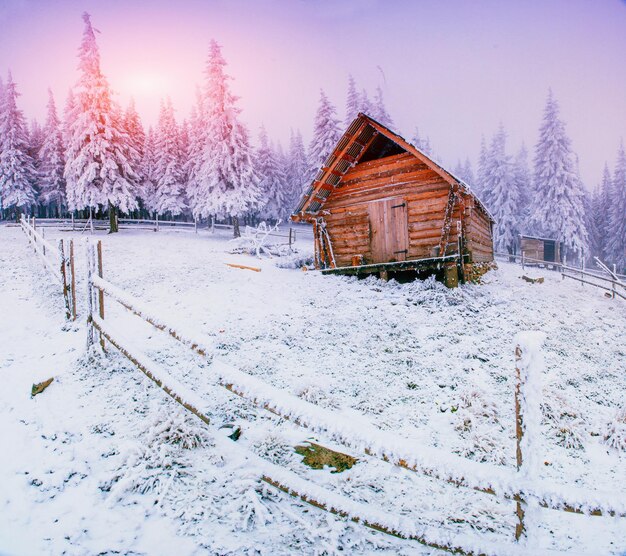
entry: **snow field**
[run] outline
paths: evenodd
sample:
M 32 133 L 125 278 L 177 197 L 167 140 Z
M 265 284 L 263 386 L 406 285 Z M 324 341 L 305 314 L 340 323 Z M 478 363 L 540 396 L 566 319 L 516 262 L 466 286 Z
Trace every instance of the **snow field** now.
M 122 237 L 104 237 L 105 277 L 150 304 L 156 314 L 196 326 L 196 335 L 216 342 L 219 359 L 323 407 L 338 408 L 356 431 L 364 421 L 387 430 L 390 436 L 409 437 L 416 447 L 435 446 L 480 461 L 514 465 L 513 391 L 515 329 L 536 327 L 547 331 L 547 374 L 562 371 L 556 364 L 571 363 L 584 352 L 592 361 L 578 369 L 592 377 L 594 364 L 611 361 L 615 369 L 612 377 L 594 377 L 579 399 L 567 379 L 557 383 L 570 405 L 586 408 L 582 431 L 601 427 L 624 389 L 619 381 L 620 345 L 613 342 L 623 331 L 624 312 L 619 305 L 590 294 L 548 278 L 543 290 L 516 279 L 521 269 L 504 265 L 483 287 L 468 286 L 452 292 L 431 281 L 404 285 L 330 277 L 275 268 L 273 261 L 253 262 L 263 267 L 261 274 L 226 268 L 224 260 L 250 264 L 250 257 L 224 255 L 224 240 L 169 234 L 132 233 Z M 485 495 L 451 488 L 366 458 L 349 471 L 338 475 L 304 470 L 288 448 L 294 435 L 304 434 L 277 419 L 264 417 L 226 392 L 218 392 L 206 364 L 204 370 L 193 355 L 166 343 L 156 332 L 105 302 L 105 321 L 115 322 L 157 360 L 170 362 L 168 371 L 212 404 L 215 418 L 257 420 L 247 434 L 249 445 L 282 457 L 300 474 L 379 507 L 398 506 L 400 514 L 418 516 L 421 522 L 478 529 L 488 537 L 489 529 L 509 539 L 513 528 L 513 504 L 500 504 Z M 541 470 L 544 479 L 595 486 L 587 464 L 605 462 L 599 478 L 614 486 L 623 471 L 620 452 L 612 451 L 604 457 L 597 437 L 583 437 L 584 447 L 546 446 L 551 462 Z M 542 511 L 543 526 L 574 531 L 584 540 L 598 536 L 608 552 L 624 537 L 624 523 Z M 576 330 L 588 319 L 604 341 L 604 352 L 567 342 L 568 351 L 554 352 L 553 333 L 558 341 L 574 333 L 577 341 L 589 330 Z M 577 546 L 580 538 L 558 538 L 558 548 Z M 357 532 L 361 549 L 379 536 Z M 609 400 L 603 405 L 592 402 L 594 390 Z M 560 438 L 549 423 L 542 423 L 550 438 Z M 572 297 L 585 302 L 585 306 L 569 306 Z M 568 324 L 549 310 L 564 311 Z M 579 526 L 583 518 L 594 531 Z M 290 502 L 295 512 L 303 511 L 297 503 Z M 471 334 L 470 328 L 479 327 L 481 334 Z M 488 320 L 497 322 L 500 327 L 488 326 Z

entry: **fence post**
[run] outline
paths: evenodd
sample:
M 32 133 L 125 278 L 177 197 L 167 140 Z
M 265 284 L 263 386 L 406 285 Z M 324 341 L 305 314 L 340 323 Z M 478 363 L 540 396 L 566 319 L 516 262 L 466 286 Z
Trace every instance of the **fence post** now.
M 99 277 L 103 278 L 102 250 L 101 241 L 99 240 L 97 243 L 97 272 Z M 98 289 L 99 318 L 104 319 L 104 292 L 100 289 Z M 104 338 L 101 333 L 100 338 L 100 342 L 102 349 L 106 348 Z
M 194 218 L 194 228 L 196 235 L 198 231 L 198 223 L 197 218 Z
M 42 226 L 41 230 L 41 234 L 43 239 L 42 244 L 43 254 L 45 258 L 46 253 L 45 240 L 45 230 Z
M 86 251 L 87 255 L 87 347 L 88 349 L 93 345 L 94 341 L 93 312 L 93 261 L 94 257 L 93 250 L 93 246 L 88 238 Z
M 289 231 L 289 248 L 291 251 L 292 241 L 292 229 L 290 226 Z
M 71 216 L 71 220 L 72 230 L 73 231 L 75 230 L 74 213 L 72 212 Z
M 536 470 L 539 453 L 539 449 L 541 414 L 541 384 L 543 369 L 543 357 L 541 351 L 541 346 L 544 340 L 544 334 L 540 332 L 521 332 L 516 337 L 515 359 L 516 363 L 515 394 L 516 442 L 516 466 L 519 475 L 527 478 L 533 475 Z M 527 502 L 519 494 L 515 496 L 517 521 L 515 531 L 515 541 L 528 538 L 525 520 Z
M 74 256 L 74 251 L 73 240 L 70 240 L 69 245 L 70 267 L 70 281 L 71 279 L 70 291 L 72 303 L 72 315 L 74 322 L 77 316 L 76 303 L 75 271 Z
M 615 299 L 616 284 L 615 277 L 613 281 L 612 284 L 612 299 Z M 613 272 L 614 276 L 618 275 L 617 274 L 616 264 L 613 264 Z
M 60 239 L 58 243 L 58 249 L 60 257 L 60 270 L 62 278 L 63 291 L 63 295 L 66 306 L 67 312 L 67 317 L 68 321 L 71 317 L 71 312 L 69 292 L 69 288 L 67 279 L 66 266 L 66 261 L 64 251 L 64 240 Z

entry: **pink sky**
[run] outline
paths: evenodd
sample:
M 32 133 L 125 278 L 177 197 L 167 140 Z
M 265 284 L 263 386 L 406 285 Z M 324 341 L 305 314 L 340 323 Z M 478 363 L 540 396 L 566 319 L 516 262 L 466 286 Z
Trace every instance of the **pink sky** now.
M 89 11 L 98 34 L 103 69 L 124 106 L 133 95 L 145 124 L 155 123 L 160 99 L 169 94 L 181 119 L 187 116 L 202 75 L 209 39 L 214 38 L 222 44 L 245 120 L 255 138 L 263 122 L 271 136 L 287 144 L 290 128 L 299 128 L 309 140 L 320 87 L 324 88 L 343 114 L 348 74 L 352 73 L 359 87 L 368 87 L 371 96 L 380 84 L 398 131 L 410 138 L 416 125 L 429 136 L 439 158 L 451 165 L 469 155 L 475 166 L 482 133 L 491 137 L 501 120 L 509 133 L 509 151 L 516 151 L 523 139 L 533 149 L 548 88 L 554 88 L 588 188 L 598 184 L 605 160 L 612 166 L 620 139 L 626 135 L 626 2 L 618 0 L 474 1 L 461 1 L 303 0 L 257 2 L 236 0 L 184 1 L 86 1 L 0 0 L 0 72 L 11 69 L 21 93 L 20 104 L 29 118 L 44 119 L 47 87 L 51 87 L 61 108 L 68 89 L 76 81 L 76 54 L 82 31 L 81 11 Z

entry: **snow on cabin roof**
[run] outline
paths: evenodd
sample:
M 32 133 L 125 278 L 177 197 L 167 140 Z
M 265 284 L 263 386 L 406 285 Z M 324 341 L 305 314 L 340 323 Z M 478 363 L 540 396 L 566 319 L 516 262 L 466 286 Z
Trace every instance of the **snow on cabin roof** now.
M 531 239 L 543 241 L 551 241 L 561 243 L 563 242 L 556 238 L 549 238 L 534 236 L 522 234 L 519 236 L 523 239 Z
M 495 222 L 493 216 L 467 183 L 445 168 L 442 164 L 366 114 L 360 112 L 343 135 L 318 172 L 313 181 L 302 196 L 292 216 L 293 221 L 303 219 L 307 215 L 312 216 L 318 214 L 328 198 L 346 172 L 360 161 L 374 146 L 374 142 L 380 134 L 399 148 L 399 152 L 408 152 L 420 160 L 439 175 L 452 186 L 456 185 L 467 194 L 471 195 L 491 220 Z M 388 147 L 377 158 L 398 154 Z

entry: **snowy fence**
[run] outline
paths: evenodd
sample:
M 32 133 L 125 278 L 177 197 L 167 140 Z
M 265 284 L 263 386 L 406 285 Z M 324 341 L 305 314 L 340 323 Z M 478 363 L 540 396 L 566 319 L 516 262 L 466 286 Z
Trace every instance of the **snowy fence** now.
M 515 422 L 517 470 L 476 462 L 433 448 L 412 446 L 408 440 L 390 439 L 388 434 L 372 425 L 351 426 L 335 411 L 322 408 L 215 359 L 210 368 L 218 384 L 256 406 L 306 429 L 324 435 L 331 441 L 399 467 L 461 487 L 516 502 L 515 540 L 524 540 L 528 535 L 524 522 L 527 505 L 587 515 L 626 517 L 626 500 L 614 493 L 556 484 L 537 477 L 537 462 L 541 460 L 539 443 L 542 362 L 541 337 L 536 333 L 523 333 L 516 340 Z M 213 346 L 176 327 L 172 327 L 141 302 L 103 278 L 101 243 L 88 245 L 88 303 L 89 343 L 94 344 L 99 333 L 101 345 L 108 341 L 170 396 L 206 423 L 211 424 L 203 400 L 189 388 L 173 378 L 163 366 L 151 360 L 132 341 L 122 337 L 104 318 L 104 295 L 204 358 L 213 354 Z M 525 554 L 523 544 L 488 542 L 475 536 L 459 535 L 418 526 L 411 520 L 374 509 L 304 480 L 292 472 L 248 454 L 262 472 L 263 481 L 314 506 L 391 535 L 417 541 L 428 546 L 464 554 Z
M 52 245 L 45 237 L 45 230 L 37 231 L 37 219 L 22 215 L 20 219 L 20 226 L 26 235 L 35 252 L 43 262 L 45 267 L 62 288 L 66 309 L 66 318 L 76 321 L 76 305 L 74 251 L 73 241 L 59 240 L 57 246 Z
M 547 261 L 531 258 L 524 255 L 517 255 L 505 253 L 495 253 L 496 256 L 509 261 L 519 262 L 523 268 L 526 266 L 538 266 L 546 268 L 551 268 L 560 272 L 563 279 L 567 278 L 577 281 L 582 284 L 590 285 L 605 291 L 607 296 L 613 299 L 617 297 L 626 300 L 626 276 L 617 273 L 615 269 L 611 270 L 596 257 L 596 263 L 601 270 L 588 269 L 584 267 L 580 268 L 573 267 L 563 263 Z
M 228 224 L 191 222 L 157 219 L 139 219 L 121 218 L 117 220 L 120 229 L 150 230 L 157 232 L 163 229 L 186 231 L 198 233 L 198 230 L 213 232 L 217 230 L 233 230 L 233 226 Z M 37 220 L 39 227 L 55 227 L 81 232 L 90 229 L 92 221 L 85 219 L 78 219 L 72 218 L 43 218 Z M 273 230 L 265 235 L 272 237 L 283 238 L 286 244 L 293 245 L 298 238 L 313 241 L 313 235 L 312 230 L 305 226 L 292 225 L 287 228 Z M 103 230 L 108 229 L 108 221 L 93 220 L 94 229 Z

